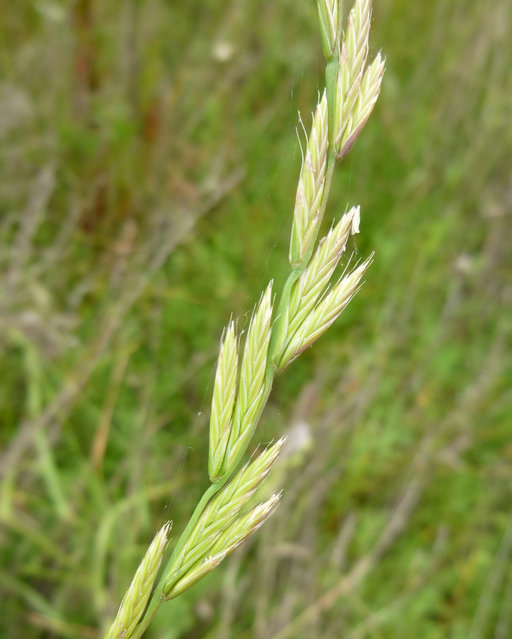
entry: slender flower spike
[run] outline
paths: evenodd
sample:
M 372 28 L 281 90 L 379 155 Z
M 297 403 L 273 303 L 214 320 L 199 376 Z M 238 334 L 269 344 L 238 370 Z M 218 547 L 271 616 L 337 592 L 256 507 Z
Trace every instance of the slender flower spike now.
M 350 234 L 359 233 L 359 207 L 352 207 L 317 244 L 319 229 L 326 206 L 336 159 L 341 159 L 349 151 L 367 120 L 378 97 L 385 65 L 380 54 L 367 66 L 372 0 L 355 0 L 343 33 L 341 21 L 343 0 L 317 0 L 324 54 L 327 60 L 325 71 L 326 88 L 317 105 L 303 154 L 293 218 L 289 255 L 291 271 L 281 293 L 273 323 L 272 283 L 266 288 L 251 318 L 242 354 L 233 321 L 226 327 L 221 343 L 215 378 L 210 424 L 209 473 L 211 484 L 201 498 L 165 567 L 159 570 L 169 527 L 165 525 L 151 545 L 122 603 L 114 624 L 105 635 L 106 639 L 141 639 L 162 602 L 178 596 L 212 570 L 262 524 L 277 506 L 280 495 L 275 494 L 255 506 L 255 494 L 279 455 L 285 439 L 279 440 L 244 465 L 243 460 L 270 393 L 274 377 L 311 344 L 335 321 L 357 291 L 373 256 L 337 280 L 334 276 Z M 161 575 L 157 586 L 153 582 L 158 571 Z
M 224 461 L 220 475 L 224 477 L 232 473 L 238 465 L 241 456 L 247 447 L 257 425 L 262 410 L 266 402 L 270 388 L 266 384 L 265 376 L 267 365 L 267 355 L 271 332 L 272 306 L 271 299 L 272 283 L 270 283 L 263 295 L 251 322 L 247 335 L 240 372 L 238 390 L 229 439 Z
M 282 356 L 279 365 L 279 369 L 283 368 L 299 355 L 323 334 L 337 318 L 348 304 L 358 289 L 360 281 L 373 259 L 373 253 L 369 258 L 347 276 L 342 277 L 320 301 L 304 321 L 302 325 L 296 332 Z
M 338 0 L 318 0 L 318 10 L 320 22 L 321 34 L 323 51 L 327 62 L 332 58 L 335 52 L 336 42 L 339 30 L 340 16 L 339 4 Z
M 293 268 L 300 265 L 311 251 L 312 245 L 316 238 L 318 231 L 318 225 L 321 220 L 320 212 L 326 174 L 328 142 L 328 125 L 327 98 L 325 90 L 316 109 L 305 155 L 302 164 L 296 196 L 295 209 L 290 244 L 289 261 Z
M 286 440 L 282 438 L 266 449 L 254 460 L 242 468 L 208 503 L 198 519 L 186 542 L 181 549 L 179 554 L 169 566 L 162 589 L 162 596 L 166 599 L 176 596 L 174 587 L 184 579 L 190 586 L 198 579 L 188 579 L 198 574 L 197 568 L 208 559 L 222 550 L 229 551 L 229 545 L 223 546 L 218 544 L 225 532 L 233 529 L 240 516 L 240 512 L 267 476 L 272 466 L 276 460 Z
M 238 346 L 235 331 L 234 322 L 231 321 L 224 334 L 220 349 L 215 380 L 210 421 L 209 468 L 210 481 L 215 481 L 219 474 L 223 463 L 230 434 L 237 387 L 238 353 Z
M 124 597 L 115 620 L 106 635 L 104 639 L 128 639 L 132 636 L 149 600 L 167 542 L 167 539 L 171 524 L 167 522 L 155 536 L 144 558 L 138 568 L 129 588 Z

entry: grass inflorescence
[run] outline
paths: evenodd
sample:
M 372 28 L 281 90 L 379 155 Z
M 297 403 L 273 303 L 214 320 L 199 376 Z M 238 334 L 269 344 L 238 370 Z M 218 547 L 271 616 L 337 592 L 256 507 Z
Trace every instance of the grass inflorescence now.
M 318 242 L 318 236 L 328 200 L 335 163 L 346 155 L 369 117 L 379 93 L 384 67 L 380 54 L 367 66 L 371 1 L 356 0 L 349 14 L 345 35 L 342 30 L 341 9 L 337 2 L 318 1 L 323 46 L 326 57 L 326 87 L 316 108 L 302 163 L 296 196 L 289 252 L 290 272 L 274 310 L 272 283 L 268 285 L 253 313 L 242 350 L 234 322 L 230 322 L 223 335 L 216 372 L 210 421 L 209 472 L 211 484 L 202 497 L 163 570 L 143 619 L 141 613 L 149 598 L 149 583 L 140 590 L 141 601 L 126 595 L 116 620 L 106 635 L 134 639 L 142 635 L 163 601 L 177 597 L 214 569 L 219 563 L 262 525 L 279 504 L 278 492 L 247 511 L 244 506 L 268 474 L 284 443 L 283 439 L 265 449 L 249 464 L 238 470 L 252 439 L 269 396 L 275 375 L 283 370 L 331 326 L 357 291 L 371 258 L 341 276 L 331 285 L 331 280 L 343 253 L 350 233 L 359 232 L 360 208 L 355 206 Z M 138 570 L 146 575 L 148 559 L 149 551 Z M 133 617 L 128 614 L 132 605 Z
M 151 543 L 168 518 L 174 521 L 159 569 L 163 569 L 210 478 L 206 468 L 211 395 L 217 389 L 218 441 L 231 434 L 230 396 L 235 401 L 252 306 L 272 279 L 273 329 L 282 285 L 291 269 L 285 258 L 302 156 L 318 157 L 324 138 L 308 135 L 325 87 L 325 59 L 333 55 L 340 23 L 348 36 L 348 1 L 341 16 L 332 2 L 289 0 L 227 3 L 222 0 L 108 3 L 101 0 L 6 2 L 0 23 L 0 345 L 0 633 L 1 637 L 93 639 L 108 629 Z M 271 349 L 284 359 L 253 441 L 235 473 L 283 433 L 288 439 L 265 481 L 238 513 L 243 527 L 254 507 L 282 494 L 273 516 L 216 571 L 161 607 L 146 636 L 277 639 L 400 637 L 412 632 L 421 637 L 471 639 L 512 636 L 510 611 L 511 361 L 510 285 L 512 232 L 510 182 L 512 86 L 511 3 L 374 1 L 368 64 L 382 45 L 386 54 L 386 76 L 376 108 L 352 151 L 335 170 L 326 210 L 308 267 L 293 284 L 279 335 L 273 330 Z M 290 367 L 293 336 L 316 303 L 346 232 L 340 220 L 355 202 L 361 204 L 362 234 L 350 235 L 329 285 L 376 253 L 362 289 L 312 349 L 307 347 Z M 319 195 L 324 173 L 302 165 L 305 208 L 308 184 Z M 219 338 L 227 340 L 222 374 L 232 390 L 214 384 Z M 296 145 L 296 109 L 303 113 L 305 142 Z M 211 471 L 216 478 L 224 462 L 222 442 Z M 319 47 L 317 9 L 328 40 Z M 135 620 L 129 598 L 120 623 Z M 234 316 L 231 338 L 220 330 Z M 238 376 L 228 377 L 236 353 Z M 141 570 L 141 585 L 155 575 Z M 335 247 L 322 239 L 338 233 Z M 305 247 L 293 241 L 298 260 Z

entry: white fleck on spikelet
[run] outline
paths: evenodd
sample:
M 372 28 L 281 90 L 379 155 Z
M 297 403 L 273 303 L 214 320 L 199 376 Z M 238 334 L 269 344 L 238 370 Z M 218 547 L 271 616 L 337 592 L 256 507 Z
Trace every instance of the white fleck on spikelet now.
M 360 230 L 360 207 L 358 206 L 354 208 L 354 214 L 352 219 L 351 232 L 352 235 L 359 234 Z
M 130 639 L 134 632 L 148 602 L 161 562 L 171 524 L 167 522 L 156 535 L 137 570 L 129 588 L 124 597 L 115 620 L 106 635 L 104 639 Z

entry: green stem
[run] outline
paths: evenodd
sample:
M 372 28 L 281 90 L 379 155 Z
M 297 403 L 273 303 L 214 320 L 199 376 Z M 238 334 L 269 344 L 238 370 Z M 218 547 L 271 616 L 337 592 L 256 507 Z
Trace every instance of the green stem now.
M 319 209 L 318 219 L 313 237 L 308 250 L 304 257 L 303 263 L 299 274 L 306 268 L 311 258 L 313 252 L 316 247 L 316 242 L 326 208 L 331 186 L 333 174 L 336 162 L 336 156 L 333 146 L 329 144 L 327 159 L 326 174 L 322 194 L 322 198 Z
M 326 90 L 328 114 L 328 126 L 329 148 L 333 150 L 335 141 L 334 138 L 334 122 L 336 98 L 337 74 L 338 74 L 339 60 L 338 53 L 335 53 L 334 57 L 330 59 L 326 66 L 325 76 L 326 78 Z

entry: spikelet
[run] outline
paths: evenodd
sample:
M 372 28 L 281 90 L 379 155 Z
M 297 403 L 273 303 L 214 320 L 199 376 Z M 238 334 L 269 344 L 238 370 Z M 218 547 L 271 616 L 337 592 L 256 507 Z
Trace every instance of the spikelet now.
M 370 66 L 366 68 L 369 44 L 369 33 L 371 18 L 371 0 L 357 0 L 349 14 L 346 32 L 341 45 L 337 75 L 335 97 L 333 130 L 334 148 L 338 159 L 342 159 L 349 151 L 367 120 L 379 95 L 384 68 L 384 63 L 379 53 Z
M 232 530 L 234 526 L 240 527 L 241 511 L 264 480 L 279 454 L 286 439 L 282 438 L 266 449 L 250 463 L 245 465 L 207 504 L 189 535 L 179 554 L 167 568 L 165 580 L 162 589 L 163 598 L 170 598 L 174 596 L 174 587 L 181 581 L 188 578 L 191 574 L 197 575 L 197 568 L 214 555 L 229 551 L 229 544 L 224 546 L 218 544 L 228 530 Z M 253 530 L 249 527 L 245 529 L 248 535 Z
M 193 568 L 169 588 L 166 594 L 166 599 L 175 598 L 189 588 L 219 565 L 223 559 L 229 555 L 262 525 L 270 516 L 276 508 L 280 498 L 280 494 L 272 494 L 267 501 L 260 504 L 234 522 L 233 526 L 227 529 L 220 535 L 211 549 L 211 554 L 203 559 Z
M 373 259 L 373 253 L 368 259 L 346 276 L 340 278 L 336 284 L 326 294 L 319 302 L 308 316 L 290 341 L 278 364 L 278 368 L 282 369 L 320 337 L 333 323 L 348 304 L 358 289 L 363 275 Z
M 313 309 L 317 301 L 323 294 L 343 253 L 355 219 L 359 217 L 359 207 L 354 207 L 345 214 L 337 225 L 333 227 L 325 237 L 320 240 L 318 247 L 310 262 L 292 288 L 288 304 L 285 310 L 278 341 L 274 353 L 274 362 L 278 362 L 292 337 L 305 319 Z M 282 368 L 278 364 L 277 369 Z
M 166 523 L 155 536 L 135 574 L 130 586 L 123 599 L 116 617 L 104 639 L 130 639 L 134 632 L 148 602 L 161 562 L 166 545 L 171 523 Z
M 294 215 L 290 243 L 289 260 L 292 267 L 297 267 L 302 263 L 310 250 L 318 231 L 318 225 L 321 220 L 320 212 L 326 175 L 328 139 L 327 99 L 325 90 L 316 108 L 305 154 L 303 159 L 296 196 Z
M 233 409 L 235 404 L 237 385 L 238 357 L 238 346 L 235 331 L 234 322 L 231 321 L 224 334 L 220 349 L 216 373 L 212 404 L 210 423 L 209 452 L 209 474 L 211 481 L 215 481 L 219 474 L 222 467 L 231 430 Z
M 385 62 L 379 52 L 373 61 L 366 70 L 361 84 L 357 98 L 338 143 L 337 158 L 341 159 L 349 152 L 367 121 L 373 109 L 379 95 L 385 66 Z
M 239 462 L 240 455 L 246 448 L 253 434 L 258 422 L 261 411 L 267 400 L 265 378 L 267 363 L 267 355 L 271 333 L 272 305 L 271 301 L 272 283 L 270 283 L 263 295 L 250 324 L 244 349 L 232 426 L 220 475 L 224 477 L 234 472 Z
M 322 45 L 325 57 L 329 61 L 335 53 L 335 48 L 339 35 L 340 15 L 339 4 L 338 0 L 318 0 L 318 10 L 320 22 Z

